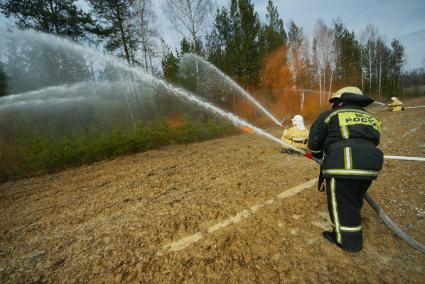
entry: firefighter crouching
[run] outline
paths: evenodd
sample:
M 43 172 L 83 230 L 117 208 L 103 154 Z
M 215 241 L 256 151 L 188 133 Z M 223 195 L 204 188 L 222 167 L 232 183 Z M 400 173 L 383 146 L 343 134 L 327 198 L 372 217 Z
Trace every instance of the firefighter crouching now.
M 284 129 L 281 139 L 282 140 L 295 147 L 300 149 L 307 150 L 307 144 L 309 132 L 306 128 L 304 124 L 304 118 L 300 115 L 295 115 L 292 120 L 292 124 L 293 126 L 288 129 Z M 281 153 L 289 153 L 287 154 L 296 153 L 292 149 L 283 148 Z
M 329 101 L 333 105 L 331 110 L 321 113 L 311 127 L 308 143 L 308 147 L 316 158 L 323 158 L 323 163 L 319 180 L 319 189 L 324 184 L 326 189 L 328 208 L 333 225 L 333 231 L 326 231 L 322 233 L 326 239 L 346 251 L 357 252 L 361 250 L 363 245 L 363 239 L 361 221 L 361 209 L 364 197 L 373 180 L 377 178 L 383 164 L 383 153 L 376 147 L 380 141 L 381 122 L 362 108 L 371 104 L 373 100 L 363 95 L 360 89 L 353 87 L 347 87 L 335 92 Z
M 404 110 L 404 106 L 402 102 L 397 98 L 395 97 L 393 97 L 391 98 L 392 102 L 388 104 L 388 106 L 392 112 L 398 112 Z

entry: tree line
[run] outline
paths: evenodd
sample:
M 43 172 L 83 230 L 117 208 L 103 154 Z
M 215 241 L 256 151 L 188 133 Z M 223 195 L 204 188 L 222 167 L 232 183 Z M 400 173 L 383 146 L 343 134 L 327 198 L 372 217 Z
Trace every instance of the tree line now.
M 387 97 L 401 95 L 406 84 L 418 76 L 418 70 L 413 73 L 402 73 L 405 62 L 405 50 L 400 41 L 394 39 L 387 45 L 375 26 L 369 25 L 358 35 L 348 29 L 341 20 L 335 20 L 330 27 L 320 20 L 316 23 L 312 39 L 307 38 L 302 29 L 293 21 L 284 22 L 272 0 L 268 0 L 265 21 L 261 21 L 251 0 L 229 0 L 228 5 L 214 9 L 212 0 L 163 0 L 161 8 L 181 36 L 180 48 L 172 49 L 161 36 L 157 29 L 158 24 L 151 0 L 86 0 L 84 9 L 77 4 L 78 0 L 5 0 L 0 3 L 0 11 L 19 28 L 29 28 L 66 37 L 76 41 L 99 45 L 109 52 L 122 57 L 130 64 L 139 66 L 150 72 L 175 82 L 179 82 L 179 62 L 183 53 L 192 52 L 205 58 L 248 89 L 275 88 L 291 88 L 314 89 L 324 93 L 329 93 L 344 85 L 356 85 L 367 94 Z M 8 87 L 4 67 L 0 65 L 0 95 L 4 95 Z M 213 26 L 207 25 L 210 17 Z M 89 73 L 86 69 L 84 74 L 89 77 Z

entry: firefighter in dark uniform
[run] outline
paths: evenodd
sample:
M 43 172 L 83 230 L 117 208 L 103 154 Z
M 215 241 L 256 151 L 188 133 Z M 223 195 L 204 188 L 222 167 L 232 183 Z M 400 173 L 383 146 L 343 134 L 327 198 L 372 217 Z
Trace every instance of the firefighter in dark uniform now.
M 373 100 L 363 95 L 360 89 L 353 87 L 346 87 L 334 93 L 329 102 L 333 104 L 331 110 L 321 113 L 312 126 L 309 134 L 308 147 L 315 157 L 323 160 L 319 181 L 319 188 L 326 188 L 329 213 L 333 224 L 333 231 L 326 231 L 322 233 L 326 239 L 347 251 L 356 252 L 362 249 L 363 241 L 360 210 L 362 206 L 364 196 L 372 182 L 376 178 L 383 165 L 383 153 L 376 147 L 380 141 L 381 122 L 362 108 L 371 104 Z

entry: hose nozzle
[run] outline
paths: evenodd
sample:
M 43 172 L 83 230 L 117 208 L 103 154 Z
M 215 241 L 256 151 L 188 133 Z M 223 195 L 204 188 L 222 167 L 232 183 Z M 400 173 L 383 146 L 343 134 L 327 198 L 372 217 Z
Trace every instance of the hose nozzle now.
M 309 159 L 313 159 L 313 154 L 310 152 L 306 152 L 305 151 L 304 156 Z

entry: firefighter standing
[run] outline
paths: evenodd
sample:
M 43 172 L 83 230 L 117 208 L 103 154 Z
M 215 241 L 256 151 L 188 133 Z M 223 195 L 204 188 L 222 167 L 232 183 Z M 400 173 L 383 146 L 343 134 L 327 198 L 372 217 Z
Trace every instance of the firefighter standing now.
M 353 87 L 346 87 L 336 92 L 329 101 L 333 106 L 331 110 L 321 113 L 311 127 L 309 136 L 308 147 L 316 158 L 323 158 L 323 164 L 321 170 L 321 178 L 319 188 L 324 181 L 327 195 L 328 209 L 333 225 L 333 231 L 326 231 L 322 234 L 326 239 L 347 251 L 356 252 L 362 249 L 363 241 L 360 210 L 362 206 L 364 196 L 383 165 L 383 153 L 376 147 L 380 141 L 380 121 L 362 108 L 370 104 L 374 101 L 363 95 L 360 89 Z
M 292 122 L 293 126 L 291 128 L 287 129 L 284 130 L 281 139 L 296 148 L 300 148 L 304 150 L 307 150 L 307 144 L 309 132 L 306 128 L 304 124 L 304 120 L 302 116 L 300 115 L 295 115 L 292 120 Z M 290 149 L 283 148 L 281 152 L 288 153 L 294 153 L 296 152 Z
M 388 104 L 388 106 L 392 112 L 396 112 L 404 110 L 404 106 L 402 102 L 397 98 L 395 97 L 391 97 L 392 103 Z

